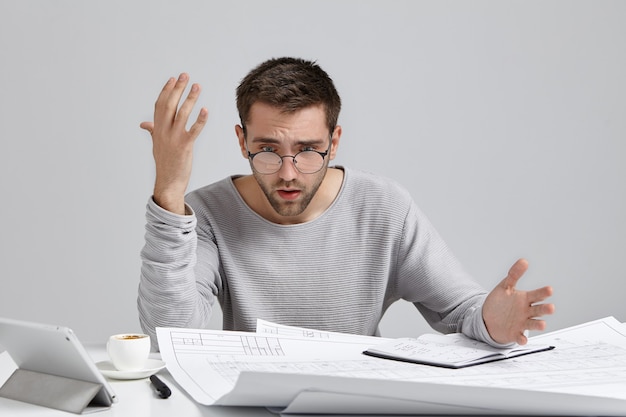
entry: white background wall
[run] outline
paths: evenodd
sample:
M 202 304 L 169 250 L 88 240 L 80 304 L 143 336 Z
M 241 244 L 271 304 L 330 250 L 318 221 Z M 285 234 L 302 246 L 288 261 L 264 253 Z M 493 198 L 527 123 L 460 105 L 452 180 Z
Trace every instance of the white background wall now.
M 210 122 L 198 140 L 191 189 L 236 173 L 250 172 L 246 162 L 239 154 L 233 127 L 238 122 L 233 90 L 248 70 L 267 58 L 286 55 L 315 59 L 333 78 L 345 104 L 340 119 L 344 132 L 337 163 L 390 176 L 406 186 L 471 273 L 487 288 L 496 285 L 519 256 L 528 258 L 532 266 L 520 285 L 526 289 L 552 283 L 558 311 L 548 322 L 551 330 L 610 315 L 626 321 L 624 256 L 626 232 L 626 1 L 325 1 L 157 1 L 153 0 L 61 1 L 0 1 L 0 280 L 0 316 L 70 325 L 84 341 L 103 341 L 110 333 L 139 329 L 135 304 L 143 236 L 145 204 L 151 193 L 154 171 L 149 135 L 137 127 L 141 121 L 151 120 L 154 100 L 167 78 L 186 71 L 205 88 L 200 103 L 210 109 Z M 385 336 L 417 335 L 429 329 L 410 303 L 398 303 L 385 316 L 381 329 Z

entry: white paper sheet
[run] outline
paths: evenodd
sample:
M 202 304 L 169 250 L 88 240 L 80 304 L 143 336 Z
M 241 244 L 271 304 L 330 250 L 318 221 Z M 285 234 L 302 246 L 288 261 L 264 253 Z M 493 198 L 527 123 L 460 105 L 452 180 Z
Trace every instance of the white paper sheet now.
M 385 342 L 391 340 L 387 338 L 356 335 L 343 333 L 324 331 L 292 326 L 286 326 L 260 319 L 257 318 L 256 333 L 268 335 L 273 335 L 306 339 L 334 341 L 336 342 L 363 343 L 371 345 Z
M 159 328 L 157 332 L 162 356 L 175 379 L 197 401 L 202 404 L 245 405 L 286 407 L 303 392 L 326 392 L 356 396 L 364 394 L 419 403 L 436 401 L 438 409 L 444 406 L 487 414 L 484 407 L 501 413 L 515 409 L 519 412 L 533 413 L 530 396 L 540 392 L 560 398 L 559 412 L 581 413 L 586 405 L 590 414 L 597 414 L 601 406 L 605 415 L 623 415 L 626 408 L 626 328 L 614 318 L 607 318 L 532 338 L 533 342 L 556 345 L 554 350 L 464 369 L 447 369 L 367 357 L 361 353 L 367 347 L 385 339 L 311 331 L 303 335 L 302 329 L 291 329 L 270 323 L 259 323 L 261 333 L 229 332 L 210 330 Z M 452 393 L 448 398 L 437 395 L 447 389 Z M 545 404 L 542 412 L 546 414 L 551 406 Z M 583 399 L 581 404 L 569 397 Z M 574 403 L 580 408 L 573 412 Z

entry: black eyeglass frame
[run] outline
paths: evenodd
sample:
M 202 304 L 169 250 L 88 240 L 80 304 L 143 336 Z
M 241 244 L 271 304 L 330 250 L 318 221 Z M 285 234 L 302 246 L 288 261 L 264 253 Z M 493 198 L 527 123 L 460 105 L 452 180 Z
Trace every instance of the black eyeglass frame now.
M 329 140 L 329 145 L 326 151 L 322 152 L 313 150 L 301 151 L 293 155 L 285 155 L 281 156 L 272 151 L 260 151 L 255 153 L 251 153 L 247 148 L 247 143 L 246 145 L 246 149 L 251 166 L 256 172 L 262 175 L 270 175 L 274 174 L 280 170 L 283 163 L 283 159 L 287 157 L 291 158 L 297 171 L 304 175 L 314 174 L 320 171 L 324 166 L 324 159 L 328 154 L 331 148 L 332 144 L 332 135 L 330 135 Z M 280 159 L 280 164 L 277 170 L 273 172 L 269 173 L 262 173 L 255 169 L 253 161 L 254 157 L 258 155 L 265 153 L 272 153 L 277 155 Z M 300 171 L 296 162 L 296 157 L 303 152 L 314 152 L 318 154 L 322 157 L 322 163 L 319 169 L 313 172 L 304 172 Z

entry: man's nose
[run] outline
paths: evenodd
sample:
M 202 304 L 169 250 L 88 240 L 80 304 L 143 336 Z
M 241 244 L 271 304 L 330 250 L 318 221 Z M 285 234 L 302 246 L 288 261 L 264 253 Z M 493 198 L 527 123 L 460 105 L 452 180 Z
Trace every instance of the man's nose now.
M 295 166 L 295 161 L 294 157 L 289 155 L 282 156 L 282 163 L 278 173 L 279 173 L 279 177 L 285 181 L 290 181 L 294 179 L 298 176 L 298 171 Z

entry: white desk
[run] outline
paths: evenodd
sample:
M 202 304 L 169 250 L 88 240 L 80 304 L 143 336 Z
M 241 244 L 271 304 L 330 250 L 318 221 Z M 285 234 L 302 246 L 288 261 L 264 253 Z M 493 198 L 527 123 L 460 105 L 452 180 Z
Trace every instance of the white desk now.
M 194 417 L 206 416 L 217 417 L 238 417 L 277 416 L 263 408 L 229 407 L 210 407 L 199 405 L 184 392 L 176 383 L 165 368 L 157 374 L 170 388 L 173 394 L 167 399 L 159 398 L 149 379 L 133 380 L 109 380 L 119 400 L 110 409 L 90 414 L 96 416 L 109 417 L 113 416 L 118 417 L 171 417 L 175 416 Z M 50 417 L 66 417 L 76 415 L 66 412 L 47 408 L 4 398 L 0 398 L 0 416 L 20 417 L 25 416 Z M 85 344 L 86 348 L 95 362 L 108 359 L 103 346 Z M 0 375 L 7 373 L 0 369 Z

